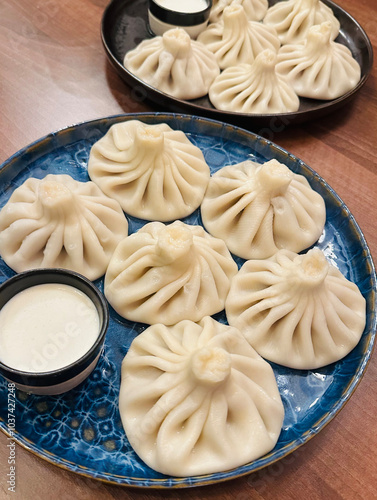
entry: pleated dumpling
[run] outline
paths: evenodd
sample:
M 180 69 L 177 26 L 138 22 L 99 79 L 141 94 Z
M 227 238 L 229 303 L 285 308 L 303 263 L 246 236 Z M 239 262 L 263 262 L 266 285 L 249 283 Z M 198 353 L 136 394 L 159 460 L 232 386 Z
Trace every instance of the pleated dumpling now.
M 261 165 L 250 160 L 218 170 L 211 178 L 201 208 L 203 224 L 209 233 L 225 241 L 230 251 L 245 259 L 264 259 L 271 256 L 283 247 L 299 253 L 317 241 L 323 230 L 326 218 L 325 204 L 321 195 L 313 190 L 304 176 L 293 173 L 288 167 L 274 159 Z
M 292 85 L 285 76 L 278 74 L 275 69 L 277 58 L 276 53 L 267 49 L 258 55 L 252 64 L 241 64 L 227 68 L 216 78 L 209 91 L 209 98 L 214 107 L 220 110 L 253 114 L 274 114 L 294 112 L 299 109 L 300 101 Z
M 135 233 L 124 239 L 117 247 L 109 264 L 105 278 L 105 295 L 111 305 L 120 315 L 129 320 L 151 324 L 156 323 L 173 324 L 184 319 L 198 321 L 206 315 L 211 315 L 223 310 L 231 279 L 236 273 L 238 269 L 223 241 L 211 236 L 200 226 L 187 225 L 179 220 L 167 226 L 159 222 L 151 222 Z
M 165 93 L 178 99 L 196 99 L 207 94 L 209 86 L 220 71 L 215 57 L 205 46 L 196 40 L 192 40 L 183 28 L 173 28 L 160 36 L 144 40 L 134 49 L 126 53 L 124 60 L 125 68 L 146 83 Z
M 264 24 L 271 26 L 275 28 L 282 44 L 290 44 L 299 42 L 305 39 L 309 30 L 312 26 L 320 24 L 324 22 L 329 21 L 331 25 L 331 38 L 335 39 L 339 33 L 340 25 L 331 8 L 326 5 L 320 0 L 287 0 L 278 2 L 269 8 L 263 20 Z
M 281 48 L 277 57 L 276 71 L 287 78 L 299 96 L 326 100 L 338 98 L 354 88 L 360 80 L 361 74 L 360 66 L 352 56 L 351 51 L 345 46 L 331 40 L 331 25 L 329 21 L 310 28 L 306 41 L 301 43 L 286 45 Z
M 248 19 L 255 21 L 261 21 L 265 15 L 267 11 L 268 7 L 268 0 L 214 0 L 210 13 L 209 19 L 210 23 L 216 23 L 221 20 L 224 9 L 231 4 L 241 4 L 244 9 Z
M 243 7 L 237 3 L 233 3 L 225 8 L 220 22 L 209 25 L 198 37 L 198 41 L 202 42 L 215 56 L 221 69 L 223 69 L 243 63 L 251 64 L 259 53 L 266 49 L 272 50 L 276 53 L 280 46 L 280 42 L 277 36 L 275 29 L 258 22 L 248 20 L 247 16 Z
M 147 125 L 135 119 L 113 125 L 105 135 L 93 145 L 89 156 L 88 171 L 91 179 L 109 196 L 117 200 L 126 213 L 141 219 L 167 221 L 182 218 L 191 214 L 201 203 L 210 175 L 210 170 L 200 149 L 192 143 L 182 131 L 171 129 L 167 124 Z
M 315 369 L 337 361 L 345 356 L 357 345 L 365 328 L 366 316 L 366 301 L 356 285 L 345 278 L 337 268 L 329 264 L 321 250 L 315 248 L 302 255 L 282 249 L 271 258 L 266 260 L 251 260 L 246 262 L 232 282 L 231 287 L 226 303 L 226 312 L 229 323 L 242 331 L 250 343 L 261 356 L 273 362 L 297 369 Z
M 65 174 L 56 175 L 50 174 L 43 179 L 29 178 L 13 192 L 9 200 L 0 212 L 0 256 L 16 273 L 35 268 L 65 268 L 81 273 L 93 281 L 104 274 L 111 256 L 116 246 L 128 233 L 128 223 L 118 202 L 108 197 L 92 182 L 80 182 Z
M 284 416 L 284 410 L 273 371 L 269 364 L 260 357 L 237 329 L 217 322 L 208 316 L 199 323 L 184 321 L 170 327 L 159 324 L 151 326 L 135 338 L 122 364 L 122 373 L 119 402 L 119 409 L 124 429 L 131 445 L 142 460 L 156 471 L 177 477 L 208 474 L 238 467 L 262 456 L 274 448 L 280 434 Z

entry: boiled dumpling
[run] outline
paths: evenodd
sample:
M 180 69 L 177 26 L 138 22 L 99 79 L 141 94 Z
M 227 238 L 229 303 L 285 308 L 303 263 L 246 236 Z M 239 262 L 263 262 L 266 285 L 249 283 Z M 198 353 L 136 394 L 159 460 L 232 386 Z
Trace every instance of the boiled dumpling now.
M 213 175 L 209 183 L 201 208 L 202 219 L 205 227 L 213 236 L 223 239 L 231 252 L 245 259 L 264 259 L 271 256 L 283 247 L 298 252 L 307 248 L 317 241 L 323 230 L 326 218 L 325 204 L 322 196 L 313 190 L 304 176 L 294 173 L 286 166 L 273 159 L 262 165 L 248 160 L 244 162 L 222 168 Z
M 233 280 L 226 304 L 226 312 L 229 323 L 242 331 L 250 343 L 260 355 L 269 360 L 295 369 L 314 369 L 337 361 L 347 355 L 358 343 L 364 330 L 366 318 L 366 302 L 356 285 L 345 278 L 337 268 L 329 264 L 321 250 L 315 248 L 302 256 L 286 250 L 281 250 L 270 259 L 258 261 L 254 260 L 247 261 Z
M 137 232 L 126 238 L 118 245 L 109 264 L 105 278 L 105 294 L 110 304 L 120 315 L 129 320 L 151 324 L 156 323 L 173 324 L 184 319 L 198 321 L 206 315 L 211 315 L 223 310 L 231 279 L 237 273 L 237 266 L 222 240 L 212 237 L 200 226 L 190 226 L 178 220 L 167 226 L 159 222 L 151 222 Z
M 65 268 L 81 273 L 93 281 L 104 274 L 111 256 L 116 246 L 128 233 L 128 223 L 118 202 L 108 197 L 92 182 L 80 182 L 65 174 L 56 175 L 50 174 L 43 179 L 30 178 L 14 191 L 9 200 L 0 213 L 0 253 L 4 261 L 17 272 L 38 268 Z
M 259 54 L 252 64 L 240 64 L 226 69 L 216 78 L 209 91 L 209 98 L 214 107 L 219 110 L 255 114 L 277 114 L 297 111 L 300 104 L 299 99 L 292 85 L 285 77 L 278 74 L 275 69 L 277 59 L 275 52 L 267 49 Z
M 213 5 L 211 9 L 209 19 L 210 23 L 215 23 L 221 20 L 224 9 L 231 4 L 241 4 L 244 9 L 248 19 L 255 21 L 261 21 L 265 15 L 267 11 L 268 7 L 268 0 L 214 0 Z
M 119 403 L 121 419 L 130 444 L 145 463 L 158 472 L 179 477 L 214 473 L 240 466 L 260 457 L 274 448 L 280 434 L 284 415 L 284 409 L 273 372 L 269 364 L 258 355 L 238 330 L 206 317 L 198 324 L 187 320 L 170 327 L 159 324 L 150 327 L 136 337 L 123 361 Z
M 182 131 L 171 129 L 167 124 L 147 125 L 135 119 L 113 125 L 105 135 L 91 149 L 88 165 L 88 171 L 91 179 L 109 196 L 117 200 L 125 212 L 133 216 L 148 220 L 170 221 L 190 215 L 201 203 L 210 175 L 210 170 L 200 149 L 193 144 Z
M 199 35 L 198 40 L 204 44 L 210 51 L 214 53 L 221 69 L 244 63 L 252 64 L 256 56 L 264 50 L 269 49 L 275 52 L 279 49 L 280 45 L 275 29 L 255 21 L 249 21 L 243 8 L 240 4 L 236 3 L 225 8 L 221 22 L 211 24 Z
M 289 44 L 296 43 L 305 39 L 310 28 L 315 25 L 321 24 L 322 22 L 329 21 L 331 25 L 331 38 L 334 39 L 339 35 L 340 23 L 333 13 L 332 9 L 319 0 L 287 0 L 278 2 L 268 9 L 267 13 L 263 20 L 266 25 L 273 26 L 276 30 L 282 44 Z
M 144 40 L 134 49 L 126 53 L 124 60 L 125 68 L 146 83 L 167 94 L 179 99 L 193 99 L 201 97 L 207 94 L 209 86 L 220 71 L 215 57 L 204 45 L 197 41 L 191 39 L 183 28 L 173 28 L 160 36 Z
M 331 22 L 326 22 L 310 28 L 307 38 L 303 43 L 286 45 L 281 48 L 277 57 L 276 71 L 287 78 L 299 96 L 324 100 L 333 99 L 341 96 L 354 88 L 360 80 L 361 70 L 359 65 L 348 48 L 341 44 L 331 41 Z

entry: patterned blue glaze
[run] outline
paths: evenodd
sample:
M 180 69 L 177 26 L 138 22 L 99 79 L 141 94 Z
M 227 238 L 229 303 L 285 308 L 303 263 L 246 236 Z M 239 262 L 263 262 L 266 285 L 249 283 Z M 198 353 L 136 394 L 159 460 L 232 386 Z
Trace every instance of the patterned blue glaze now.
M 367 300 L 367 324 L 360 342 L 348 356 L 339 362 L 314 371 L 293 370 L 277 365 L 273 366 L 285 408 L 285 417 L 282 432 L 276 447 L 269 454 L 241 467 L 226 472 L 187 478 L 168 477 L 151 470 L 135 454 L 128 443 L 121 424 L 118 407 L 121 362 L 132 341 L 147 326 L 124 320 L 112 310 L 104 351 L 96 368 L 86 381 L 74 390 L 59 396 L 39 396 L 16 392 L 16 430 L 13 437 L 17 442 L 48 461 L 83 475 L 115 483 L 143 487 L 181 487 L 201 485 L 233 478 L 257 470 L 287 455 L 320 431 L 342 408 L 353 392 L 361 378 L 371 355 L 376 329 L 375 305 L 376 301 L 376 276 L 370 253 L 360 229 L 346 206 L 320 176 L 301 161 L 274 144 L 247 131 L 211 120 L 185 115 L 156 113 L 147 114 L 121 115 L 84 123 L 53 133 L 20 151 L 3 164 L 0 171 L 0 208 L 4 205 L 14 189 L 31 176 L 42 178 L 48 173 L 67 173 L 78 180 L 88 180 L 87 162 L 91 146 L 104 135 L 111 125 L 124 120 L 139 119 L 149 123 L 167 122 L 172 128 L 183 130 L 202 151 L 213 172 L 228 164 L 234 164 L 249 158 L 261 162 L 274 158 L 284 163 L 295 172 L 305 175 L 314 189 L 324 197 L 327 209 L 327 222 L 323 233 L 317 244 L 346 277 L 356 283 Z M 0 376 L 0 429 L 9 434 L 7 423 L 7 382 Z M 0 283 L 14 274 L 0 258 Z M 130 231 L 135 232 L 145 222 L 129 216 Z M 184 221 L 193 224 L 202 223 L 197 211 Z M 224 322 L 226 317 L 221 313 L 215 317 Z M 95 283 L 103 291 L 103 279 Z

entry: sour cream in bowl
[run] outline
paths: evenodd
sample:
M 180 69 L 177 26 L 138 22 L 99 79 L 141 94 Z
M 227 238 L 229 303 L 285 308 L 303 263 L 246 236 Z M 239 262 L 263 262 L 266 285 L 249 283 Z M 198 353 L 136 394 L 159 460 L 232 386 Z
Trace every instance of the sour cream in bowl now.
M 12 382 L 23 391 L 38 394 L 58 394 L 68 391 L 79 384 L 89 375 L 96 365 L 102 350 L 109 319 L 108 306 L 104 296 L 92 282 L 78 273 L 61 269 L 36 269 L 15 275 L 0 286 L 0 372 L 8 381 Z
M 148 18 L 149 22 L 149 27 L 153 34 L 160 36 L 165 32 L 173 28 L 178 27 L 182 28 L 194 39 L 206 28 L 208 21 L 213 0 L 149 0 Z

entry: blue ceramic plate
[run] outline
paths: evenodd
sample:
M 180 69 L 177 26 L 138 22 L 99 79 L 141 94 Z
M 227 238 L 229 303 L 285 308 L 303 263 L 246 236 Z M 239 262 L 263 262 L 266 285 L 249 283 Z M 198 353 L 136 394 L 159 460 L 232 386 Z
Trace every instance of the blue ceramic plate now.
M 142 487 L 182 487 L 203 485 L 234 478 L 252 472 L 284 457 L 314 436 L 333 418 L 350 397 L 361 378 L 371 355 L 376 329 L 375 305 L 376 277 L 370 253 L 360 229 L 346 206 L 320 176 L 301 161 L 269 141 L 231 125 L 192 116 L 157 113 L 153 114 L 122 115 L 84 123 L 53 133 L 20 151 L 4 163 L 0 171 L 0 208 L 5 204 L 14 189 L 31 176 L 42 178 L 48 173 L 66 173 L 81 181 L 88 180 L 87 163 L 91 146 L 104 135 L 112 124 L 125 120 L 138 119 L 152 124 L 166 122 L 173 128 L 183 130 L 194 144 L 201 148 L 212 171 L 248 159 L 265 162 L 273 157 L 284 163 L 295 172 L 305 175 L 311 184 L 325 199 L 327 210 L 327 221 L 318 245 L 347 278 L 356 283 L 367 300 L 367 325 L 358 346 L 343 360 L 316 371 L 301 371 L 288 369 L 277 365 L 273 366 L 285 408 L 285 418 L 280 438 L 274 450 L 257 460 L 227 472 L 185 478 L 167 477 L 152 470 L 143 463 L 132 450 L 123 431 L 118 410 L 118 398 L 121 362 L 131 342 L 147 326 L 126 321 L 112 312 L 103 354 L 96 368 L 86 381 L 77 388 L 61 396 L 39 396 L 16 392 L 15 417 L 16 425 L 12 437 L 21 445 L 52 463 L 82 475 L 114 483 Z M 8 436 L 12 430 L 8 420 L 8 383 L 0 378 L 0 427 Z M 13 272 L 0 259 L 0 283 L 11 276 Z M 143 225 L 143 221 L 129 217 L 130 231 L 134 232 Z M 197 211 L 184 222 L 195 224 L 200 223 L 200 215 Z M 103 279 L 95 282 L 102 290 Z M 220 313 L 216 318 L 225 320 Z

